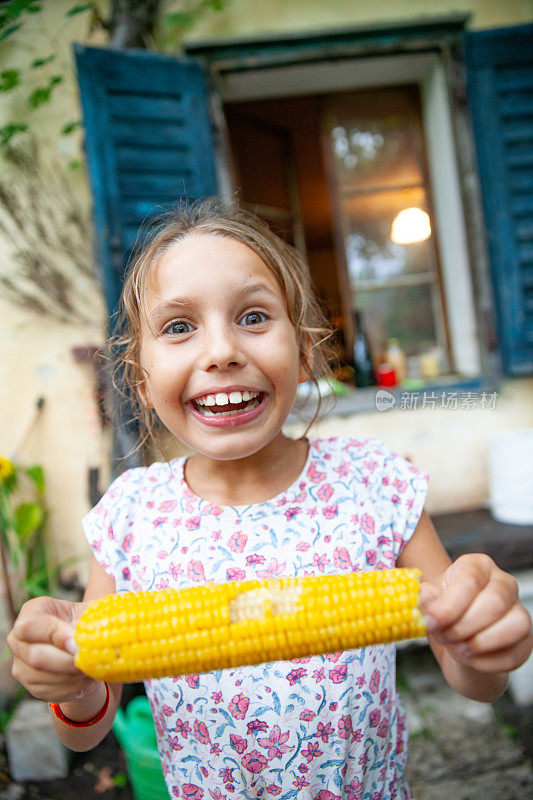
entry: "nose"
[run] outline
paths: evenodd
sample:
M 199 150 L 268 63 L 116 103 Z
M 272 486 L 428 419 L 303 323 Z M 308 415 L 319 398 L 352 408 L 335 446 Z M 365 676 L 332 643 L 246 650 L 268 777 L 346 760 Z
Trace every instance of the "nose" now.
M 238 334 L 227 325 L 220 324 L 211 326 L 205 329 L 202 339 L 202 350 L 199 361 L 199 365 L 202 370 L 208 371 L 216 369 L 225 370 L 236 367 L 242 367 L 247 363 L 247 359 L 240 344 Z

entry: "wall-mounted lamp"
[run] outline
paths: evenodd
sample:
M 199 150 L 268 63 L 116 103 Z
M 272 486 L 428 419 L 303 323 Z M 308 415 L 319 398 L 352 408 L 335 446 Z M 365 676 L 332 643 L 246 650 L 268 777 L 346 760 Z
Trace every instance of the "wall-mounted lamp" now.
M 391 228 L 391 239 L 394 243 L 404 245 L 423 241 L 429 238 L 431 234 L 431 227 L 429 215 L 424 211 L 416 207 L 404 209 L 397 214 L 393 221 Z

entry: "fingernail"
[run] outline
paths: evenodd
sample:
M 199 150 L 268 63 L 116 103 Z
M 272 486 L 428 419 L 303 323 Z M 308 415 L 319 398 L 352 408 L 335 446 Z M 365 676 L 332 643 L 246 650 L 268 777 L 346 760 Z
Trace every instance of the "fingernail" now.
M 425 614 L 426 629 L 431 632 L 432 631 L 436 630 L 439 626 L 437 620 L 433 617 L 431 615 Z
M 65 643 L 65 647 L 66 651 L 70 653 L 71 655 L 75 655 L 77 650 L 76 644 L 74 638 L 68 638 Z

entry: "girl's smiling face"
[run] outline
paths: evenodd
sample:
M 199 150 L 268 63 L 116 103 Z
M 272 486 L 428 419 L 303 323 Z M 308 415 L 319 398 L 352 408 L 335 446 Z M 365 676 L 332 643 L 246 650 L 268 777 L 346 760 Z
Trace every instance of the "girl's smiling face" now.
M 253 250 L 238 240 L 209 234 L 194 233 L 170 246 L 148 276 L 145 302 L 146 318 L 141 321 L 140 365 L 146 370 L 145 391 L 146 401 L 175 436 L 194 450 L 216 460 L 244 458 L 260 452 L 277 438 L 292 406 L 298 382 L 308 380 L 308 373 L 301 362 L 296 331 L 289 318 L 283 294 L 273 274 Z

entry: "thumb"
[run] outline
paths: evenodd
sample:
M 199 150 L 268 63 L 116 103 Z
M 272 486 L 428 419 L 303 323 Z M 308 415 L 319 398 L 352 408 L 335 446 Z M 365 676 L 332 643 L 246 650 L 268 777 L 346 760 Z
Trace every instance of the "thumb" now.
M 431 608 L 433 603 L 439 596 L 442 592 L 442 589 L 435 583 L 429 581 L 425 581 L 420 584 L 419 599 L 419 604 L 424 615 L 428 631 L 435 630 L 438 626 L 437 620 L 431 615 Z
M 70 654 L 75 656 L 76 648 L 74 638 L 74 631 L 75 629 L 73 624 L 52 615 L 50 615 L 43 620 L 44 629 L 46 632 L 46 638 L 51 644 L 59 649 L 64 650 Z
M 13 632 L 18 639 L 29 644 L 40 643 L 48 643 L 73 655 L 74 649 L 74 624 L 73 615 L 67 610 L 66 605 L 76 605 L 69 602 L 46 597 L 39 597 L 25 603 L 13 628 Z

